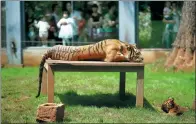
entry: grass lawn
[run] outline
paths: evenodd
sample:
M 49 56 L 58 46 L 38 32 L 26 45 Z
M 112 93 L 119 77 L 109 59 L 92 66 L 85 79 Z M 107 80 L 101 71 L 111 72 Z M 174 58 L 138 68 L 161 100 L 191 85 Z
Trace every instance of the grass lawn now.
M 145 32 L 145 30 L 141 30 L 140 34 L 141 33 L 147 33 L 146 35 L 141 35 L 143 36 L 139 37 L 139 40 L 138 45 L 142 48 L 165 48 L 165 47 L 164 43 L 162 43 L 163 34 L 165 26 L 163 22 L 161 21 L 163 20 L 152 20 L 151 25 L 152 31 L 150 32 Z M 147 34 L 150 33 L 151 33 L 151 35 L 150 39 L 148 39 L 148 35 Z
M 69 122 L 100 123 L 139 123 L 195 123 L 195 113 L 192 109 L 178 117 L 174 116 L 169 116 L 163 113 L 160 109 L 160 105 L 170 96 L 174 97 L 178 105 L 191 108 L 195 93 L 195 73 L 191 72 L 188 73 L 180 72 L 175 73 L 171 72 L 164 72 L 161 68 L 155 69 L 156 64 L 151 64 L 145 66 L 144 95 L 144 108 L 136 108 L 135 105 L 136 81 L 136 73 L 127 73 L 126 84 L 126 100 L 124 101 L 119 100 L 118 92 L 119 84 L 119 73 L 92 73 L 88 72 L 84 73 L 80 72 L 74 73 L 76 72 L 65 73 L 59 72 L 55 73 L 55 103 L 60 103 L 61 102 L 65 104 L 65 117 L 64 122 L 69 123 Z M 25 123 L 27 122 L 35 123 L 36 112 L 38 105 L 45 103 L 47 99 L 46 95 L 42 95 L 38 98 L 35 97 L 37 93 L 38 81 L 38 67 L 27 67 L 23 68 L 3 68 L 1 73 L 2 75 L 2 92 L 1 101 L 2 123 L 9 122 Z

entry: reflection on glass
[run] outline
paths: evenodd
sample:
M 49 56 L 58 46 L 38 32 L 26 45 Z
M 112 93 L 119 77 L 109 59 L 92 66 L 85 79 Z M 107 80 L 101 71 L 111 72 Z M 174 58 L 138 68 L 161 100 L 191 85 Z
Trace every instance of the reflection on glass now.
M 26 37 L 25 46 L 42 46 L 44 47 L 49 46 L 53 46 L 58 44 L 67 45 L 79 45 L 88 44 L 102 40 L 108 38 L 118 38 L 118 1 L 111 2 L 107 1 L 101 2 L 103 1 L 53 1 L 49 2 L 39 1 L 25 1 L 25 11 Z
M 114 2 L 108 2 L 96 1 L 84 2 L 74 1 L 73 4 L 73 8 L 74 10 L 78 10 L 81 14 L 81 20 L 79 20 L 78 25 L 79 34 L 78 37 L 78 44 L 87 44 L 100 41 L 101 40 L 108 38 L 118 38 L 118 14 L 117 16 L 118 10 L 118 1 Z
M 182 6 L 182 2 L 178 1 L 173 2 L 155 1 L 146 2 L 148 1 L 144 2 L 139 2 L 139 46 L 143 48 L 171 48 L 174 41 L 176 37 L 176 33 L 177 34 L 180 22 L 180 13 Z

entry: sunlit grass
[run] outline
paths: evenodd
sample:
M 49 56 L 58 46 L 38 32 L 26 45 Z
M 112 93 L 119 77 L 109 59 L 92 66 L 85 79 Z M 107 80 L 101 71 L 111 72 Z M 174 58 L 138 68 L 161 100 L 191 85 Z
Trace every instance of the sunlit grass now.
M 145 69 L 144 92 L 144 108 L 136 108 L 135 105 L 136 83 L 136 73 L 126 73 L 126 97 L 125 101 L 119 100 L 118 92 L 119 90 L 119 73 L 114 73 L 110 72 L 106 73 L 96 72 L 93 73 L 89 72 L 84 73 L 80 72 L 69 72 L 71 73 L 63 72 L 55 72 L 55 103 L 60 103 L 61 102 L 65 104 L 65 117 L 64 122 L 105 123 L 152 123 L 195 123 L 195 115 L 194 111 L 190 110 L 179 117 L 172 117 L 162 113 L 160 106 L 162 102 L 170 96 L 174 97 L 178 105 L 191 108 L 195 93 L 195 72 L 189 72 L 186 73 L 182 72 L 165 72 L 163 68 L 155 68 L 155 63 L 150 65 L 146 65 Z M 46 95 L 42 95 L 38 98 L 35 97 L 37 93 L 38 81 L 38 68 L 34 67 L 27 67 L 23 68 L 2 68 L 2 94 L 1 98 L 2 118 L 2 122 L 16 123 L 35 122 L 36 113 L 38 105 L 45 103 L 47 99 Z

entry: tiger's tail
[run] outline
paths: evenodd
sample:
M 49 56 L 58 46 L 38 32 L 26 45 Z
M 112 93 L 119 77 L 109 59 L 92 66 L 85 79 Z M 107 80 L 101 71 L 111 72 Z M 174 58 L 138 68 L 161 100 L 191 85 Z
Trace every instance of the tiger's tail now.
M 50 58 L 49 57 L 49 52 L 48 52 L 44 54 L 41 61 L 39 71 L 39 80 L 38 93 L 36 97 L 36 98 L 40 96 L 41 88 L 42 78 L 44 66 L 46 59 Z

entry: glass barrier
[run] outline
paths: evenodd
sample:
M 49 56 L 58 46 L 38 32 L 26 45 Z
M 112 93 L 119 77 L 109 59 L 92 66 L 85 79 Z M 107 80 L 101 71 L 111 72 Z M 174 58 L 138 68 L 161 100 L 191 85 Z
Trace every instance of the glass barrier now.
M 143 1 L 139 1 L 139 27 L 139 46 L 142 48 L 171 48 L 174 41 L 179 28 L 181 17 L 181 15 L 182 1 L 172 1 L 174 2 L 168 1 Z
M 108 38 L 118 38 L 118 1 L 103 1 L 57 1 L 46 2 L 44 1 L 25 1 L 25 11 L 26 37 L 25 46 L 44 46 L 42 47 L 57 45 L 57 44 L 68 45 L 81 45 L 93 43 Z
M 25 41 L 23 41 L 23 47 L 35 46 L 39 47 L 43 47 L 52 46 L 60 44 L 65 45 L 82 45 L 97 42 L 104 39 L 111 38 L 119 38 L 119 23 L 118 14 L 119 10 L 118 5 L 118 1 L 49 1 L 51 2 L 43 1 L 25 1 Z M 139 37 L 138 46 L 141 48 L 171 48 L 171 45 L 174 41 L 180 24 L 181 16 L 181 10 L 183 1 L 175 1 L 171 2 L 167 1 L 138 1 L 139 5 L 138 19 L 139 29 L 138 28 Z M 1 30 L 2 41 L 1 43 L 2 47 L 5 47 L 6 41 L 6 36 L 5 5 L 5 1 L 2 1 L 1 4 L 2 5 L 1 10 L 2 14 L 1 23 L 2 21 Z
M 6 10 L 5 5 L 5 1 L 1 1 L 1 47 L 4 48 L 6 47 L 6 17 L 5 19 L 6 15 Z

